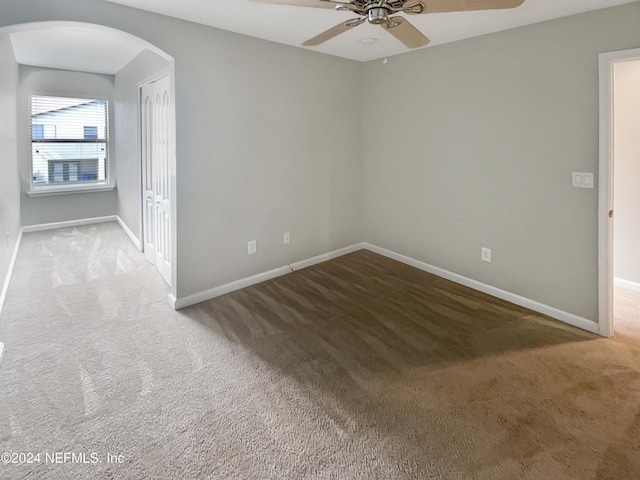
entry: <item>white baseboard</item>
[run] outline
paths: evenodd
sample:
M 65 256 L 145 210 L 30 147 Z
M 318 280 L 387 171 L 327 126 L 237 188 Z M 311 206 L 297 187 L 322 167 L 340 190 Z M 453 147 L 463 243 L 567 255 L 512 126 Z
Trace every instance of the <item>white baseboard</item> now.
M 49 230 L 61 228 L 66 228 L 85 225 L 117 221 L 117 215 L 108 216 L 75 220 L 42 224 L 27 226 L 23 227 L 23 232 L 26 233 Z
M 599 327 L 598 323 L 521 296 L 448 271 L 395 252 L 365 242 L 364 247 L 368 250 L 451 281 L 490 295 L 548 316 L 568 324 L 595 334 L 599 334 Z
M 137 248 L 138 250 L 142 251 L 142 244 L 140 241 L 132 231 L 117 214 L 116 219 L 118 223 L 128 236 Z
M 292 272 L 291 267 L 285 266 L 238 280 L 210 289 L 180 298 L 176 298 L 170 294 L 169 297 L 169 303 L 177 310 L 236 291 Z
M 297 262 L 265 272 L 231 282 L 217 287 L 180 298 L 176 298 L 171 293 L 169 296 L 169 302 L 172 307 L 177 310 L 239 290 L 271 279 L 297 271 L 322 262 L 327 261 L 360 250 L 364 248 L 364 243 L 353 245 Z
M 290 264 L 292 271 L 296 271 L 345 255 L 365 248 L 365 243 L 359 243 L 330 252 L 297 262 Z
M 178 303 L 176 298 L 171 292 L 168 296 L 168 300 L 170 305 L 174 310 L 178 310 L 177 305 Z
M 11 279 L 18 253 L 22 238 L 24 228 L 21 228 L 19 231 L 14 248 L 4 283 L 0 295 L 0 315 L 3 309 L 9 285 Z
M 629 290 L 636 291 L 640 292 L 640 283 L 638 283 L 626 280 L 619 278 L 615 277 L 617 278 L 614 278 L 614 285 L 618 287 L 624 288 Z

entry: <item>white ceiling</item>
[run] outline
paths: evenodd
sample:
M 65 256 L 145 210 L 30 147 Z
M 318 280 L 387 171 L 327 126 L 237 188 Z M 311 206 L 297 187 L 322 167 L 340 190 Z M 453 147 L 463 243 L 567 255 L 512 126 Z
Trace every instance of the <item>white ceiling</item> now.
M 10 37 L 17 62 L 21 64 L 42 67 L 106 74 L 115 74 L 147 47 L 144 42 L 138 41 L 133 37 L 107 29 L 98 29 L 90 27 L 70 26 L 47 26 L 49 27 L 28 29 L 11 33 Z
M 246 0 L 106 0 L 112 2 L 187 20 L 259 38 L 295 46 L 337 24 L 354 17 L 353 13 L 313 8 L 257 3 Z M 516 9 L 475 12 L 467 12 L 410 16 L 411 22 L 431 39 L 432 46 L 588 11 L 634 2 L 636 0 L 525 0 L 524 4 Z M 365 23 L 311 50 L 360 61 L 366 61 L 402 53 L 409 51 L 406 47 L 380 27 Z M 376 38 L 376 42 L 370 46 L 361 42 L 362 38 Z
M 302 42 L 347 19 L 352 18 L 353 14 L 325 9 L 309 8 L 260 3 L 243 0 L 106 0 L 108 1 L 188 20 L 255 37 L 300 47 Z M 57 22 L 57 25 L 40 28 L 23 28 L 10 34 L 18 64 L 108 74 L 115 74 L 149 45 L 137 38 L 112 29 L 77 25 L 67 22 Z M 632 3 L 636 0 L 526 0 L 523 6 L 510 10 L 454 13 L 410 16 L 411 22 L 430 38 L 432 46 L 560 17 L 621 4 Z M 410 50 L 381 28 L 366 23 L 339 36 L 312 50 L 359 61 L 366 61 L 404 53 Z M 365 38 L 376 38 L 376 43 L 365 45 L 360 41 Z

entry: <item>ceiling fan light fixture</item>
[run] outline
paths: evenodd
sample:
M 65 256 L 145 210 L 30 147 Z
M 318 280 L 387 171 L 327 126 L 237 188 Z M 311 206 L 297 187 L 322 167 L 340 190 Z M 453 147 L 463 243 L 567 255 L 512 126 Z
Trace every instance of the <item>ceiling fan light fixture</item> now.
M 378 40 L 377 38 L 371 37 L 360 38 L 360 42 L 365 45 L 371 45 L 375 44 Z
M 302 43 L 306 47 L 317 46 L 366 22 L 382 27 L 393 36 L 407 47 L 412 49 L 423 47 L 429 43 L 429 39 L 406 18 L 400 14 L 416 15 L 423 14 L 506 9 L 515 8 L 523 4 L 527 0 L 251 0 L 257 2 L 320 8 L 329 8 L 340 11 L 347 11 L 357 16 L 341 23 Z M 364 45 L 372 44 L 369 40 L 361 41 Z

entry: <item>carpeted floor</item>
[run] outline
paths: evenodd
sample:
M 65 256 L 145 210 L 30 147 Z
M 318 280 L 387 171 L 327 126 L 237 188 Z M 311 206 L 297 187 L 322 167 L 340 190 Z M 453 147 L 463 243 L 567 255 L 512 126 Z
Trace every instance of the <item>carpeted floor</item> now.
M 365 251 L 359 252 L 177 312 L 167 305 L 167 286 L 115 223 L 25 234 L 0 325 L 0 339 L 6 343 L 5 363 L 0 371 L 0 452 L 41 452 L 40 462 L 23 465 L 0 464 L 0 478 L 41 478 L 386 479 L 609 479 L 640 479 L 640 346 L 632 341 L 603 339 Z
M 614 292 L 614 332 L 617 339 L 640 343 L 640 292 L 634 291 L 619 287 L 615 287 Z

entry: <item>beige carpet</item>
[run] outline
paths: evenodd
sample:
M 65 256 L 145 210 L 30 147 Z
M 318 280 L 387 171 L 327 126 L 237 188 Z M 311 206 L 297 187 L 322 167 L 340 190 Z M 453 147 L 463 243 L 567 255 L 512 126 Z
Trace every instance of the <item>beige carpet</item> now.
M 626 289 L 619 287 L 615 287 L 614 292 L 614 331 L 617 339 L 640 343 L 640 292 Z
M 362 251 L 177 312 L 168 308 L 166 285 L 115 223 L 25 235 L 0 325 L 0 339 L 6 343 L 5 363 L 0 371 L 0 452 L 42 452 L 40 464 L 0 466 L 0 478 L 17 478 L 410 479 L 640 479 L 640 347 L 632 342 L 601 339 L 522 309 L 367 252 Z M 44 453 L 84 453 L 90 464 L 45 462 Z M 107 463 L 107 454 L 119 455 L 123 463 Z

